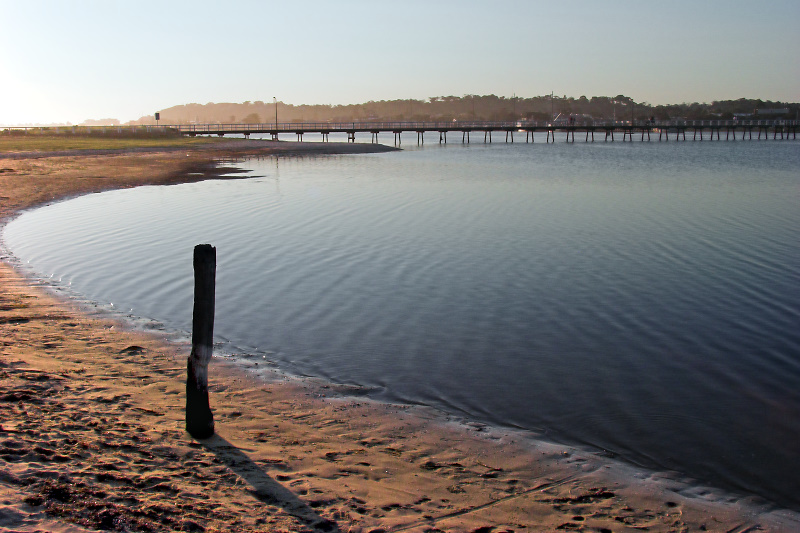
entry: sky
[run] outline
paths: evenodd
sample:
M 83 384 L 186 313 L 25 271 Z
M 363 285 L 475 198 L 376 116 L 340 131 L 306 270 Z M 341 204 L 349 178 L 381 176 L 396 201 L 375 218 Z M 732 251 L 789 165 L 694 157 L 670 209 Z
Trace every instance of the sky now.
M 529 97 L 551 94 L 579 97 L 626 95 L 641 103 L 659 104 L 751 98 L 789 102 L 800 102 L 800 0 L 673 0 L 669 1 L 571 0 L 526 1 L 348 0 L 258 1 L 158 0 L 0 0 L 0 125 L 79 122 L 89 119 L 115 118 L 126 122 L 178 104 L 277 100 L 291 104 L 343 104 L 383 100 L 471 94 Z

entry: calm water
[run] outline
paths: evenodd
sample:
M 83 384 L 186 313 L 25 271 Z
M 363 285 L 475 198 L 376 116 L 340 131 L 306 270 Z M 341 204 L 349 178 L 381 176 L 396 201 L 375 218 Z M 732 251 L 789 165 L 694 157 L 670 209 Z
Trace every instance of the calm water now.
M 289 371 L 363 387 L 375 398 L 432 405 L 469 419 L 530 430 L 550 438 L 605 449 L 646 467 L 673 469 L 720 487 L 758 494 L 783 506 L 800 506 L 800 142 L 730 142 L 471 145 L 452 144 L 378 155 L 248 161 L 253 178 L 111 192 L 83 197 L 25 214 L 6 228 L 5 243 L 22 262 L 93 300 L 180 329 L 190 330 L 192 290 L 191 247 L 208 241 L 218 247 L 217 334 L 237 351 L 262 356 Z

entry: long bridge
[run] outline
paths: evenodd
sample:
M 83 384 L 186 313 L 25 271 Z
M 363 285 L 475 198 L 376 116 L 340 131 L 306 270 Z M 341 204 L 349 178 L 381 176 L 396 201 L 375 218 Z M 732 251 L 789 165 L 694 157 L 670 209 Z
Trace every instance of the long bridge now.
M 658 140 L 668 141 L 672 134 L 675 140 L 687 140 L 687 130 L 693 140 L 715 139 L 736 140 L 738 134 L 740 139 L 795 139 L 800 122 L 796 120 L 754 120 L 748 121 L 730 120 L 678 121 L 596 121 L 578 123 L 566 120 L 554 122 L 534 121 L 491 121 L 407 122 L 374 122 L 370 121 L 329 123 L 305 122 L 254 124 L 199 124 L 168 126 L 186 135 L 217 135 L 236 134 L 248 137 L 252 134 L 269 134 L 273 140 L 278 140 L 279 134 L 295 134 L 298 140 L 302 140 L 304 134 L 320 134 L 323 141 L 327 141 L 331 133 L 346 133 L 350 142 L 355 142 L 356 133 L 369 133 L 373 142 L 378 142 L 379 133 L 392 133 L 396 144 L 401 144 L 401 133 L 416 132 L 418 145 L 424 143 L 425 133 L 438 133 L 440 143 L 447 143 L 447 134 L 461 133 L 461 143 L 470 143 L 470 134 L 483 133 L 483 142 L 492 142 L 492 133 L 505 135 L 505 142 L 514 142 L 514 133 L 525 134 L 525 142 L 535 142 L 535 133 L 546 133 L 545 142 L 556 142 L 556 131 L 566 135 L 566 142 L 575 142 L 575 133 L 583 134 L 585 142 L 595 141 L 595 132 L 602 136 L 604 141 L 615 141 L 615 134 L 622 137 L 622 141 L 633 141 L 635 136 L 642 141 L 651 139 L 658 133 Z
M 377 143 L 379 133 L 393 133 L 395 145 L 401 144 L 401 134 L 412 132 L 417 133 L 417 144 L 424 144 L 426 132 L 438 134 L 439 143 L 447 143 L 447 134 L 461 133 L 461 143 L 469 143 L 471 135 L 483 133 L 483 142 L 492 142 L 492 134 L 505 135 L 505 142 L 514 142 L 514 134 L 525 134 L 525 142 L 535 142 L 535 133 L 546 134 L 545 143 L 555 142 L 557 133 L 565 135 L 566 142 L 575 142 L 576 133 L 584 137 L 584 142 L 594 142 L 596 133 L 605 141 L 613 141 L 620 136 L 622 141 L 651 140 L 658 134 L 658 141 L 669 141 L 671 136 L 675 141 L 687 141 L 687 131 L 693 140 L 756 140 L 766 139 L 779 140 L 795 139 L 800 125 L 800 120 L 726 120 L 606 121 L 602 120 L 577 122 L 567 119 L 553 121 L 498 121 L 396 122 L 363 121 L 347 122 L 278 122 L 254 124 L 244 123 L 220 123 L 132 126 L 76 126 L 41 128 L 5 128 L 11 130 L 38 130 L 98 133 L 115 132 L 177 132 L 187 136 L 208 135 L 241 135 L 248 138 L 253 134 L 269 134 L 272 140 L 278 140 L 280 134 L 295 134 L 299 142 L 307 134 L 320 134 L 323 141 L 328 141 L 330 133 L 346 133 L 348 142 L 355 142 L 357 134 L 370 134 L 372 143 Z

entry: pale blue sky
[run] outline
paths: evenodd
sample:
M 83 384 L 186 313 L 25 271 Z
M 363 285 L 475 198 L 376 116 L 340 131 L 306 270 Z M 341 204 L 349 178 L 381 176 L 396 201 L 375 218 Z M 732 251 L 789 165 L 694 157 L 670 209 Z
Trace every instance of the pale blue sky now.
M 536 96 L 551 93 L 571 96 L 624 95 L 655 104 L 746 98 L 800 102 L 800 0 L 588 1 L 375 1 L 126 1 L 0 0 L 0 125 L 40 122 L 79 122 L 91 118 L 134 119 L 163 108 L 186 103 L 272 101 L 273 95 L 283 102 L 339 104 L 388 99 L 473 94 Z

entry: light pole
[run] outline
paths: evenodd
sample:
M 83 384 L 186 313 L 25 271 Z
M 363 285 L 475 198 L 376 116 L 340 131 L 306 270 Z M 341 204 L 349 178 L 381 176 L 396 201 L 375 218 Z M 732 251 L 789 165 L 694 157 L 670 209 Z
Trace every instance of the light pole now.
M 277 101 L 276 97 L 273 97 L 275 108 L 275 127 L 276 133 L 277 135 L 278 127 L 278 110 Z

